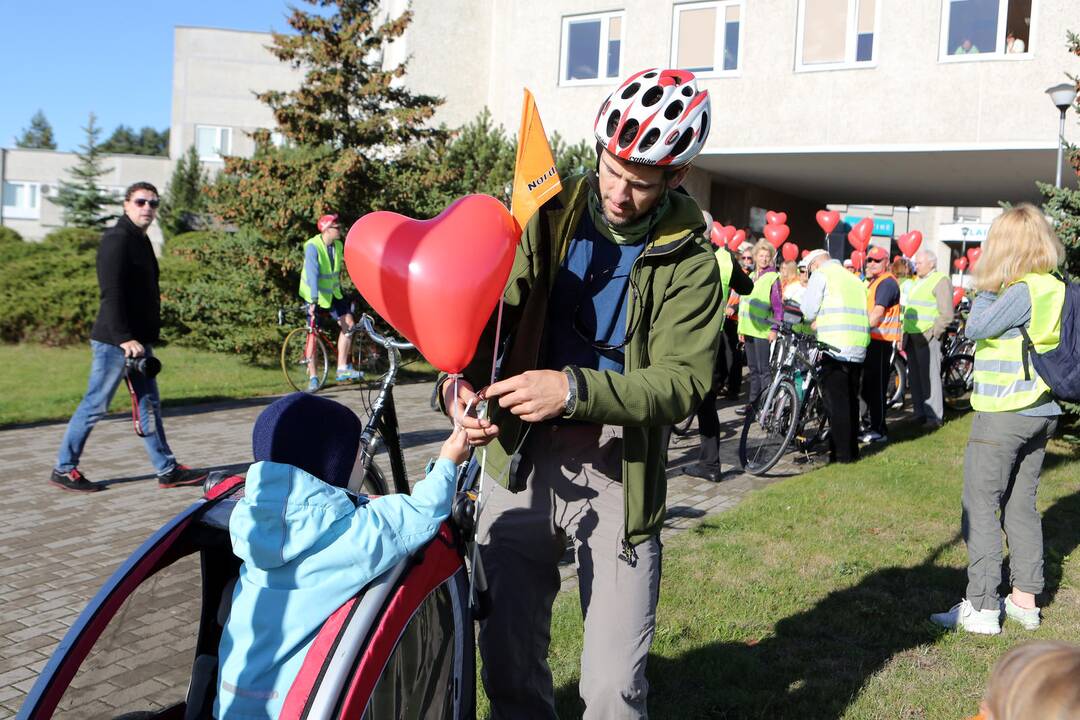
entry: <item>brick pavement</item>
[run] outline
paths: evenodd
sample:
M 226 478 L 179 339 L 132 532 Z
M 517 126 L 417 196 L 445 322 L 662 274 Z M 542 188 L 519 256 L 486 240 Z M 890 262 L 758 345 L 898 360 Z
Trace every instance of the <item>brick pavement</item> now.
M 200 495 L 199 488 L 158 489 L 140 440 L 132 434 L 129 417 L 111 416 L 97 425 L 87 446 L 81 468 L 108 490 L 93 494 L 67 493 L 46 483 L 65 426 L 61 423 L 42 424 L 0 431 L 0 582 L 0 718 L 13 716 L 40 671 L 78 613 L 106 579 L 141 542 Z M 72 718 L 107 713 L 122 700 L 138 697 L 154 703 L 179 667 L 190 667 L 191 637 L 169 631 L 193 621 L 198 605 L 183 592 L 198 570 L 192 565 L 158 578 L 149 590 L 159 598 L 173 588 L 167 612 L 147 612 L 147 621 L 140 621 L 137 601 L 131 601 L 133 621 L 121 636 L 99 644 L 103 649 L 73 681 L 83 693 L 65 700 Z M 250 460 L 250 430 L 257 415 L 273 398 L 167 409 L 164 422 L 171 446 L 182 463 L 242 472 Z M 704 516 L 732 508 L 750 491 L 802 470 L 787 458 L 765 479 L 731 471 L 719 485 L 680 474 L 680 467 L 694 459 L 698 439 L 673 437 L 670 453 L 667 536 L 695 525 Z M 410 477 L 418 477 L 447 434 L 446 420 L 429 409 L 430 384 L 397 387 L 398 412 Z M 721 413 L 724 465 L 736 465 L 737 434 L 742 422 L 728 406 Z M 332 389 L 325 394 L 362 411 L 364 390 Z M 564 589 L 574 585 L 572 565 L 564 565 Z

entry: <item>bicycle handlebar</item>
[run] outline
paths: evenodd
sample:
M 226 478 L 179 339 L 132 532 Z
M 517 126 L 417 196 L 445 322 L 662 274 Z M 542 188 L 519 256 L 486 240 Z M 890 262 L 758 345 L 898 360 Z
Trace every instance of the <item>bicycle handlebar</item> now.
M 394 339 L 380 334 L 375 330 L 372 319 L 369 315 L 363 314 L 358 323 L 371 339 L 376 343 L 388 349 L 392 348 L 399 350 L 412 350 L 415 346 L 411 343 Z

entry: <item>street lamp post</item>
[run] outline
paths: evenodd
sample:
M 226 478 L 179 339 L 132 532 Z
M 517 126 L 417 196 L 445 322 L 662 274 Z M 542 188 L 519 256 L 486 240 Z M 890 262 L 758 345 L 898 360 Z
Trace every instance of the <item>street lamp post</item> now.
M 1076 86 L 1071 83 L 1062 83 L 1046 89 L 1046 92 L 1060 112 L 1060 126 L 1059 131 L 1055 187 L 1062 188 L 1062 167 L 1066 112 L 1076 99 Z

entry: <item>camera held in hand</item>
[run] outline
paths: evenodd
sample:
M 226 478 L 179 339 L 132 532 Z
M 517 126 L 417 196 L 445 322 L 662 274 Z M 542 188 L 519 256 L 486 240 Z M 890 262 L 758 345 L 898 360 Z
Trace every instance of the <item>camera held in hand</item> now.
M 125 361 L 125 366 L 128 373 L 135 372 L 139 373 L 148 378 L 154 378 L 159 374 L 162 368 L 162 363 L 156 357 L 150 356 L 142 356 L 138 357 L 128 357 Z

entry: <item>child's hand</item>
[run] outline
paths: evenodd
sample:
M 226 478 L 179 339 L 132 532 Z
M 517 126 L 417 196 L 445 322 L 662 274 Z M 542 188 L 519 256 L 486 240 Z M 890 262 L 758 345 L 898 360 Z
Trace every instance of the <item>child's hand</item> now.
M 451 460 L 456 465 L 462 463 L 466 459 L 469 450 L 468 437 L 464 428 L 460 425 L 455 425 L 452 433 L 442 446 L 439 457 Z

